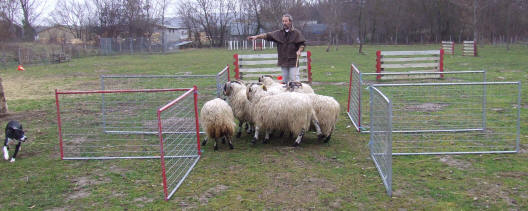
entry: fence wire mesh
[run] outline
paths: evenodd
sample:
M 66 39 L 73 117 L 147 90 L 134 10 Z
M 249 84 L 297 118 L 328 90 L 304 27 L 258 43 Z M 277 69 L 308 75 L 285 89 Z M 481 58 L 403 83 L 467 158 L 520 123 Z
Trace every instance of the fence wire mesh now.
M 200 91 L 199 90 L 198 105 L 200 108 L 204 103 L 217 97 L 223 96 L 222 91 L 226 78 L 229 80 L 228 72 L 224 69 L 215 75 L 101 75 L 100 77 L 102 90 L 113 90 L 136 89 L 170 89 L 178 87 L 186 87 L 190 88 L 196 85 Z M 107 108 L 106 104 L 114 104 L 111 99 L 103 98 L 103 111 Z M 112 122 L 105 122 L 105 126 L 110 126 Z M 102 114 L 106 116 L 106 111 Z
M 222 90 L 218 88 L 217 80 L 220 73 L 216 75 L 101 75 L 100 77 L 102 90 L 112 90 L 135 89 L 166 89 L 186 87 L 191 88 L 196 85 L 200 91 L 199 92 L 199 102 L 204 102 L 212 99 L 222 94 Z M 224 78 L 223 74 L 219 77 Z
M 176 98 L 178 93 L 185 89 L 159 89 L 157 90 L 125 90 L 103 91 L 88 91 L 56 92 L 56 100 L 59 128 L 59 134 L 61 142 L 61 158 L 66 159 L 101 159 L 124 158 L 159 158 L 160 154 L 159 143 L 157 138 L 158 130 L 157 109 Z
M 392 122 L 392 108 L 391 101 L 382 93 L 376 88 L 370 87 L 370 100 L 371 108 L 370 116 L 371 122 L 371 129 L 369 147 L 371 156 L 376 166 L 385 187 L 388 195 L 391 196 L 392 192 Z
M 217 98 L 221 98 L 225 100 L 227 96 L 223 95 L 223 89 L 226 82 L 230 81 L 230 69 L 228 65 L 224 68 L 224 69 L 217 73 L 216 78 L 216 84 L 217 88 L 216 95 L 217 93 Z
M 392 103 L 392 130 L 393 134 L 392 151 L 394 155 L 421 154 L 456 154 L 479 153 L 509 153 L 518 152 L 519 148 L 520 102 L 520 82 L 470 82 L 468 83 L 433 83 L 411 84 L 379 84 L 373 85 L 390 99 Z
M 196 97 L 196 88 L 193 88 L 182 95 L 175 100 L 164 106 L 158 110 L 159 132 L 161 147 L 161 158 L 162 170 L 165 198 L 167 200 L 172 196 L 188 175 L 200 158 L 200 150 L 198 125 Z
M 382 73 L 385 75 L 392 75 L 407 76 L 409 79 L 378 80 L 376 79 L 377 73 L 362 73 L 356 66 L 352 65 L 350 75 L 349 86 L 348 107 L 347 112 L 350 119 L 359 132 L 370 132 L 369 119 L 369 99 L 368 86 L 379 84 L 392 84 L 415 83 L 443 83 L 448 82 L 452 83 L 465 82 L 486 82 L 486 72 L 482 70 L 466 71 L 432 72 L 411 72 L 389 73 Z M 442 78 L 437 76 L 442 75 Z

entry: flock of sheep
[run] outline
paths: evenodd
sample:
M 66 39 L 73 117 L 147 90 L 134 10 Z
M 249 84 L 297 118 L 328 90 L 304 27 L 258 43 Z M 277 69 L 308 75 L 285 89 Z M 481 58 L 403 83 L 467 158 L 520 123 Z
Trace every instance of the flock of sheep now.
M 297 135 L 293 145 L 298 146 L 306 132 L 310 129 L 315 130 L 319 139 L 324 139 L 325 143 L 329 141 L 336 124 L 340 109 L 339 103 L 332 97 L 315 94 L 314 90 L 308 84 L 297 82 L 290 82 L 286 85 L 277 82 L 270 76 L 261 76 L 258 83 L 244 84 L 239 81 L 229 81 L 224 84 L 224 94 L 227 101 L 217 98 L 206 102 L 201 110 L 200 122 L 207 136 L 201 145 L 206 145 L 208 139 L 215 139 L 214 150 L 218 150 L 217 140 L 221 138 L 223 143 L 227 140 L 231 149 L 233 149 L 232 139 L 234 135 L 236 126 L 234 118 L 238 119 L 239 123 L 238 127 L 237 138 L 241 135 L 244 124 L 248 134 L 254 133 L 253 144 L 258 140 L 261 130 L 266 134 L 263 143 L 269 142 L 271 132 L 277 132 Z

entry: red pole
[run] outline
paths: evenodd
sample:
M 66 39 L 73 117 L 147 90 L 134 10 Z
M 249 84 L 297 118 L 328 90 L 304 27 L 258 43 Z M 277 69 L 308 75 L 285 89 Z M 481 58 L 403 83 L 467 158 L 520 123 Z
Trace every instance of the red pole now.
M 358 124 L 358 132 L 361 132 L 361 98 L 361 82 L 361 74 L 358 69 L 358 77 L 359 75 L 358 84 Z
M 443 64 L 444 56 L 444 49 L 440 49 L 440 53 L 439 66 L 439 71 L 442 72 L 443 72 L 444 68 L 444 62 Z M 440 77 L 443 78 L 443 74 L 440 74 Z
M 348 100 L 347 111 L 349 114 L 350 110 L 351 90 L 351 86 L 353 78 L 353 64 L 351 64 L 350 71 L 349 85 Z
M 452 45 L 452 55 L 454 55 L 455 49 L 454 50 L 455 43 L 453 40 Z
M 311 51 L 307 51 L 307 61 L 308 77 L 308 81 L 310 85 L 312 82 L 312 75 L 311 68 L 312 70 L 311 61 Z
M 193 85 L 194 93 L 194 107 L 196 123 L 197 142 L 198 155 L 200 156 L 201 154 L 200 135 L 200 130 L 199 119 L 197 103 L 198 95 L 198 89 L 196 85 L 194 87 Z
M 166 175 L 166 171 L 164 159 L 164 146 L 163 141 L 162 126 L 161 115 L 161 111 L 159 108 L 157 112 L 158 120 L 158 132 L 160 140 L 160 157 L 162 169 L 163 188 L 165 197 L 165 200 L 168 201 L 168 191 Z
M 57 117 L 58 127 L 60 152 L 61 159 L 62 161 L 64 157 L 63 148 L 63 140 L 61 128 L 60 108 L 59 105 L 59 99 L 57 91 L 57 89 L 55 89 L 56 106 L 57 110 Z
M 376 53 L 377 58 L 376 59 L 376 71 L 377 73 L 381 73 L 381 52 L 379 49 Z M 377 80 L 380 80 L 381 78 L 381 74 L 378 74 L 376 77 Z
M 228 81 L 230 81 L 230 68 L 229 64 L 226 65 L 227 67 Z
M 234 56 L 233 56 L 235 60 L 235 62 L 233 64 L 235 68 L 235 76 L 236 80 L 240 80 L 239 67 L 239 56 L 238 54 L 234 54 Z

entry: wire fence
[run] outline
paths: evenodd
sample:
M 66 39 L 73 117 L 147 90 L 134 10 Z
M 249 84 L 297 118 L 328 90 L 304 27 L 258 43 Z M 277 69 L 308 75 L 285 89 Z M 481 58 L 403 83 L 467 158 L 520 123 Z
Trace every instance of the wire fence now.
M 390 100 L 381 92 L 376 88 L 370 87 L 371 110 L 370 114 L 371 120 L 371 129 L 369 145 L 370 154 L 374 162 L 389 196 L 393 195 L 392 194 L 392 122 L 392 105 Z
M 377 88 L 392 101 L 392 130 L 393 134 L 392 151 L 394 155 L 427 154 L 462 154 L 485 153 L 514 153 L 519 151 L 520 103 L 520 82 L 470 82 L 466 83 L 434 83 L 412 84 L 378 84 L 373 86 Z
M 370 86 L 370 139 L 369 146 L 372 158 L 378 170 L 389 196 L 392 194 L 392 155 L 425 155 L 458 154 L 509 153 L 518 153 L 520 149 L 520 121 L 521 99 L 521 82 L 469 82 L 467 83 L 432 83 L 410 84 L 379 84 Z
M 200 138 L 198 118 L 197 97 L 197 89 L 194 87 L 183 94 L 176 99 L 164 106 L 158 109 L 159 134 L 161 146 L 161 160 L 164 192 L 166 200 L 170 199 L 175 192 L 187 177 L 198 161 L 200 157 Z
M 99 38 L 99 49 L 101 55 L 126 54 L 149 53 L 166 53 L 177 52 L 181 48 L 193 42 L 189 41 L 182 40 L 176 41 L 171 41 L 167 39 L 163 42 L 160 38 L 136 37 L 130 37 L 126 38 Z
M 377 80 L 378 73 L 362 73 L 356 66 L 352 64 L 350 73 L 348 103 L 347 113 L 355 128 L 360 132 L 369 132 L 370 128 L 369 123 L 369 99 L 368 86 L 379 84 L 390 84 L 413 83 L 424 83 L 447 82 L 486 82 L 486 73 L 484 70 L 466 71 L 431 72 L 405 72 L 383 73 L 385 75 L 397 75 L 399 79 L 387 80 Z M 438 77 L 440 75 L 443 77 Z
M 229 66 L 227 66 L 215 75 L 100 75 L 101 86 L 101 90 L 117 90 L 140 89 L 172 89 L 178 87 L 187 87 L 189 88 L 195 86 L 199 89 L 198 104 L 200 107 L 206 102 L 215 98 L 224 98 L 223 91 L 224 83 L 230 80 L 229 71 Z M 105 130 L 110 130 L 116 132 L 117 127 L 113 126 L 114 122 L 122 122 L 113 119 L 120 118 L 111 116 L 106 110 L 111 109 L 109 106 L 119 103 L 120 99 L 112 98 L 106 98 L 106 95 L 102 95 L 102 99 L 103 121 Z M 151 133 L 158 130 L 149 129 L 147 132 Z M 119 130 L 128 131 L 128 129 L 122 128 Z M 171 97 L 175 98 L 177 96 L 174 95 Z
M 224 69 L 217 73 L 216 78 L 217 91 L 216 93 L 218 98 L 226 99 L 226 97 L 223 93 L 224 87 L 226 82 L 230 81 L 230 70 L 229 65 L 226 65 L 226 66 Z
M 56 91 L 56 101 L 59 130 L 60 150 L 62 159 L 104 159 L 127 158 L 160 158 L 159 142 L 156 137 L 158 130 L 157 109 L 174 99 L 178 92 L 187 91 L 187 89 L 152 89 L 150 90 L 126 90 L 98 91 Z M 102 103 L 104 98 L 106 104 Z
M 3 69 L 11 68 L 17 65 L 43 65 L 59 63 L 68 62 L 73 58 L 78 58 L 98 55 L 98 50 L 90 46 L 68 44 L 60 45 L 40 45 L 36 44 L 28 45 L 14 45 L 4 45 L 0 46 L 0 67 Z

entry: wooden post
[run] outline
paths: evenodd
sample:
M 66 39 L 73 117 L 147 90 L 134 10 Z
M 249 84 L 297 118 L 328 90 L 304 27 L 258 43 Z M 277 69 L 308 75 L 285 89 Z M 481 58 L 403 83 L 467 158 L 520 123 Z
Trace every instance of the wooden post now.
M 379 49 L 376 53 L 376 73 L 381 73 L 381 52 Z M 380 80 L 381 78 L 381 74 L 378 74 L 376 77 L 377 80 Z
M 307 51 L 307 61 L 308 77 L 308 81 L 310 85 L 312 83 L 312 79 L 311 64 L 311 51 Z
M 240 80 L 239 67 L 239 61 L 238 54 L 234 54 L 234 56 L 233 56 L 235 60 L 233 64 L 235 68 L 235 76 L 236 80 Z
M 477 41 L 475 41 L 473 42 L 474 48 L 474 55 L 475 57 L 478 56 L 477 47 Z
M 2 79 L 1 77 L 0 79 L 0 112 L 1 114 L 5 114 L 8 113 L 8 109 L 7 102 L 5 97 L 5 93 L 3 88 Z
M 444 49 L 440 49 L 440 54 L 439 67 L 439 71 L 442 72 L 443 72 L 443 71 L 444 67 L 443 69 L 444 63 L 443 64 L 444 56 Z M 440 74 L 440 78 L 443 78 L 443 74 Z

